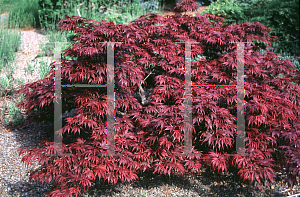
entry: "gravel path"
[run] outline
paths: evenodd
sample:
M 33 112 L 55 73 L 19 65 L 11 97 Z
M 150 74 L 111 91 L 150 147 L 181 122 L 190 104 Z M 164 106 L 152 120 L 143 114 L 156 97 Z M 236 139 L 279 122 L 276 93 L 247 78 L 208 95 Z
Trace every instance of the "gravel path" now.
M 21 147 L 30 148 L 39 147 L 39 144 L 47 134 L 44 134 L 47 129 L 43 129 L 43 124 L 37 124 L 33 123 L 28 126 L 30 127 L 20 127 L 14 128 L 6 126 L 3 117 L 9 113 L 5 110 L 3 115 L 0 115 L 0 190 L 0 196 L 43 196 L 42 193 L 44 193 L 49 186 L 41 187 L 41 183 L 37 182 L 28 183 L 29 179 L 29 171 L 38 167 L 36 160 L 34 165 L 27 168 L 21 160 L 18 149 Z M 47 36 L 41 34 L 41 32 L 37 30 L 27 30 L 25 31 L 21 30 L 21 43 L 20 50 L 14 54 L 16 54 L 16 60 L 11 64 L 16 68 L 13 74 L 12 89 L 16 89 L 18 86 L 17 79 L 24 79 L 25 84 L 41 79 L 39 72 L 40 61 L 51 61 L 50 57 L 41 58 L 36 61 L 31 61 L 38 53 L 40 43 L 47 41 Z M 14 94 L 4 97 L 0 97 L 0 110 L 4 111 L 4 104 L 9 106 L 13 103 L 17 104 L 17 99 L 20 95 Z M 28 66 L 35 67 L 32 73 L 25 72 Z M 0 76 L 6 77 L 4 73 L 1 73 Z M 42 138 L 41 133 L 44 133 Z
M 31 61 L 37 56 L 39 50 L 40 44 L 41 43 L 48 41 L 47 36 L 40 34 L 40 31 L 36 30 L 31 30 L 27 31 L 21 31 L 21 41 L 20 51 L 16 52 L 16 58 L 14 62 L 13 61 L 12 66 L 16 68 L 14 73 L 12 76 L 14 80 L 12 83 L 14 89 L 18 87 L 18 84 L 17 79 L 23 79 L 25 84 L 39 80 L 41 77 L 39 72 L 40 68 L 40 62 L 42 61 L 50 63 L 52 58 L 51 57 L 47 57 L 39 58 L 35 61 Z M 34 68 L 32 73 L 31 73 L 25 70 L 28 69 L 28 66 Z M 1 72 L 0 76 L 4 77 L 6 78 L 5 74 Z
M 35 160 L 34 165 L 27 168 L 21 160 L 18 149 L 20 147 L 28 148 L 32 148 L 39 147 L 39 143 L 42 139 L 42 136 L 46 136 L 47 127 L 42 124 L 37 125 L 33 123 L 29 127 L 16 129 L 10 128 L 1 128 L 0 137 L 0 197 L 8 197 L 27 196 L 42 197 L 49 187 L 48 183 L 41 187 L 41 183 L 36 181 L 29 182 L 29 171 L 35 169 L 39 166 Z
M 252 196 L 285 196 L 300 193 L 300 188 L 288 189 L 277 183 L 270 188 L 261 192 L 255 191 L 243 184 L 239 184 L 232 175 L 215 176 L 208 170 L 199 175 L 187 175 L 182 178 L 174 176 L 154 175 L 149 172 L 142 174 L 139 181 L 129 184 L 118 183 L 115 187 L 111 184 L 96 181 L 90 189 L 81 196 L 160 196 Z M 29 175 L 28 173 L 30 169 L 35 169 L 40 166 L 36 163 L 28 169 L 21 160 L 22 157 L 18 155 L 20 147 L 29 148 L 39 147 L 39 143 L 43 140 L 53 141 L 53 136 L 49 135 L 53 132 L 53 123 L 42 122 L 39 124 L 31 123 L 27 128 L 23 125 L 15 127 L 9 127 L 4 124 L 2 114 L 0 120 L 0 196 L 27 196 L 42 197 L 51 186 L 50 184 L 41 185 L 41 182 L 36 181 L 28 183 Z M 16 63 L 22 61 L 31 60 L 36 56 L 37 46 L 37 38 L 46 38 L 34 31 L 22 31 L 22 40 L 23 46 L 22 51 L 18 52 Z M 0 109 L 3 110 L 4 103 L 10 104 L 11 102 L 15 102 L 19 95 L 15 94 L 0 98 Z M 24 76 L 24 64 L 18 63 L 18 71 L 15 76 Z M 37 80 L 37 75 L 26 79 L 31 82 Z

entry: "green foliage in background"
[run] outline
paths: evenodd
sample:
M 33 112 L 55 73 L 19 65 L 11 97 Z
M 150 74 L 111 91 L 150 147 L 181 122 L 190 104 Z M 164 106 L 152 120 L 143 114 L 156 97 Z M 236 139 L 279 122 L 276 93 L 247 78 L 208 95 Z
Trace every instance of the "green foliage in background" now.
M 50 39 L 51 42 L 71 42 L 76 34 L 69 31 L 63 35 L 57 31 L 59 25 L 57 22 L 65 17 L 65 15 L 71 16 L 73 15 L 78 16 L 77 7 L 82 17 L 89 18 L 99 21 L 104 20 L 103 16 L 107 22 L 112 22 L 116 24 L 127 24 L 131 21 L 144 14 L 149 13 L 149 8 L 159 10 L 159 1 L 148 3 L 142 2 L 141 4 L 139 0 L 130 0 L 116 1 L 118 0 L 110 1 L 106 0 L 98 1 L 92 0 L 83 2 L 79 0 L 65 1 L 63 5 L 61 1 L 55 0 L 38 0 L 41 7 L 39 11 L 41 25 L 47 33 L 52 36 Z M 53 55 L 53 51 L 55 47 L 53 43 L 48 43 L 42 46 L 42 50 L 39 54 L 39 56 L 49 56 Z
M 288 0 L 284 1 L 280 0 L 219 0 L 213 3 L 200 15 L 207 13 L 211 13 L 215 14 L 219 16 L 223 13 L 226 17 L 223 23 L 226 24 L 234 24 L 238 23 L 258 21 L 267 27 L 273 29 L 275 33 L 270 33 L 269 37 L 276 35 L 278 38 L 278 42 L 272 42 L 272 45 L 274 48 L 273 52 L 277 53 L 281 53 L 285 52 L 290 55 L 299 55 L 299 1 L 295 0 Z
M 211 3 L 210 6 L 207 7 L 205 11 L 201 12 L 201 15 L 207 13 L 211 13 L 221 16 L 222 12 L 225 16 L 225 20 L 222 22 L 225 24 L 233 24 L 238 23 L 241 21 L 247 21 L 249 20 L 249 16 L 245 15 L 245 10 L 249 8 L 249 3 L 247 7 L 245 4 L 245 3 L 237 1 L 238 0 L 218 0 L 218 1 Z M 240 3 L 243 3 L 243 6 L 240 6 Z
M 13 9 L 19 5 L 22 0 L 0 0 L 0 8 L 1 14 L 4 13 L 11 11 Z
M 240 6 L 240 7 L 245 8 L 246 8 L 252 5 L 256 0 L 233 0 L 233 2 Z
M 289 54 L 300 54 L 299 47 L 299 0 L 284 0 L 286 1 L 278 0 L 257 0 L 252 7 L 251 15 L 252 21 L 256 20 L 259 21 L 266 26 L 275 30 L 275 35 L 279 38 L 279 42 L 273 42 L 275 50 L 274 52 L 279 53 L 285 52 Z M 282 52 L 279 51 L 282 50 Z
M 10 28 L 14 28 L 39 27 L 39 26 L 38 5 L 37 0 L 21 0 L 9 13 L 9 26 Z
M 89 18 L 99 21 L 101 21 L 103 17 L 107 18 L 111 21 L 117 24 L 121 23 L 125 24 L 132 20 L 131 15 L 140 15 L 140 0 L 122 0 L 124 1 L 116 0 L 67 0 L 69 1 L 61 0 L 38 0 L 39 8 L 38 12 L 40 17 L 41 27 L 49 28 L 53 24 L 57 24 L 58 21 L 62 19 L 67 15 L 71 16 L 73 15 L 78 16 L 77 8 L 78 9 L 82 17 Z

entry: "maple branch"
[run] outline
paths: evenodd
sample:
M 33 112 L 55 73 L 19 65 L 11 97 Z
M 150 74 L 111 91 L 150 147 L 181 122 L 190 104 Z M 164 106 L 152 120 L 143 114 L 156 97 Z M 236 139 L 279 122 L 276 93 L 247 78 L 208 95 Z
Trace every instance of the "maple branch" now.
M 124 116 L 128 113 L 127 112 L 123 113 L 124 112 L 117 111 L 117 113 L 123 116 Z
M 140 82 L 138 86 L 139 90 L 139 94 L 141 98 L 142 105 L 144 105 L 146 100 L 145 92 L 143 88 L 142 87 L 141 83 Z M 144 78 L 144 82 L 151 74 L 153 74 L 152 70 L 153 71 L 152 69 L 146 78 Z
M 81 15 L 79 11 L 79 9 L 77 9 L 77 12 L 80 17 L 81 17 Z
M 141 83 L 139 83 L 138 86 L 139 90 L 139 94 L 142 100 L 141 103 L 142 101 L 142 105 L 144 105 L 146 99 L 145 94 L 145 92 L 143 88 L 142 87 Z
M 151 74 L 153 74 L 152 70 L 153 71 L 152 69 L 146 78 L 144 78 L 144 82 Z

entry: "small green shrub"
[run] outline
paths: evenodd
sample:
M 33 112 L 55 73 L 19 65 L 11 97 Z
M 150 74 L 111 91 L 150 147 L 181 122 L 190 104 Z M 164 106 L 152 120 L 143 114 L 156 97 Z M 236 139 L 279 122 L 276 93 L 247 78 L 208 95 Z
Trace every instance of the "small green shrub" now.
M 30 73 L 28 74 L 32 75 L 34 70 L 35 70 L 33 66 L 30 65 L 32 64 L 27 63 L 27 68 L 25 68 L 25 73 Z
M 18 108 L 15 103 L 11 103 L 11 104 L 9 107 L 5 102 L 4 106 L 4 110 L 2 111 L 7 111 L 10 113 L 4 117 L 5 123 L 7 125 L 14 124 L 12 125 L 17 125 L 23 122 L 24 122 L 25 118 L 24 117 Z M 19 98 L 20 101 L 24 100 L 24 95 L 22 94 Z
M 57 45 L 54 43 L 58 43 L 62 44 L 62 54 L 64 54 L 63 51 L 64 50 L 69 47 L 71 40 L 78 34 L 71 31 L 63 32 L 62 32 L 54 30 L 50 30 L 52 31 L 48 31 L 49 37 L 49 42 L 45 43 L 40 43 L 40 49 L 37 57 L 52 56 L 54 56 L 55 45 Z
M 44 78 L 45 74 L 46 74 L 50 71 L 50 67 L 48 62 L 40 61 L 40 67 L 39 74 L 41 78 Z
M 24 117 L 16 106 L 16 105 L 14 102 L 11 107 L 10 112 L 12 119 L 12 123 L 15 125 L 17 125 L 23 122 L 24 121 Z
M 63 56 L 64 52 L 63 51 L 71 46 L 70 44 L 72 40 L 72 39 L 78 34 L 71 31 L 62 32 L 53 30 L 48 30 L 49 38 L 49 42 L 43 43 L 39 43 L 40 49 L 36 58 L 38 57 L 51 56 L 53 57 L 55 52 L 55 48 L 57 44 L 60 45 L 61 43 L 61 51 Z M 42 60 L 38 62 L 40 63 L 39 74 L 41 78 L 44 78 L 44 76 L 50 69 L 49 62 L 45 62 Z M 32 73 L 34 69 L 30 66 L 27 67 L 29 68 L 25 71 Z
M 19 85 L 21 86 L 25 85 L 25 80 L 22 78 L 17 78 L 16 80 Z
M 12 88 L 12 84 L 10 83 L 12 83 L 12 79 L 8 79 L 7 77 L 0 77 L 0 96 L 6 95 L 7 94 L 7 90 Z

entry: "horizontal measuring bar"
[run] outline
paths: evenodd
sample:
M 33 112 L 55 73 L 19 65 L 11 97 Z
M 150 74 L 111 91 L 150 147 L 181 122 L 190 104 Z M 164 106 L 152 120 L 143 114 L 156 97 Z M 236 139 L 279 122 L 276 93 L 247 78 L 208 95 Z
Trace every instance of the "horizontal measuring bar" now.
M 191 85 L 194 86 L 238 86 L 236 85 Z
M 61 87 L 75 87 L 73 86 L 78 87 L 107 87 L 107 85 L 97 85 L 83 84 L 76 84 L 72 85 L 61 85 Z

